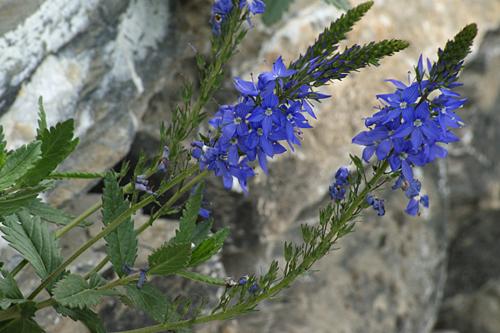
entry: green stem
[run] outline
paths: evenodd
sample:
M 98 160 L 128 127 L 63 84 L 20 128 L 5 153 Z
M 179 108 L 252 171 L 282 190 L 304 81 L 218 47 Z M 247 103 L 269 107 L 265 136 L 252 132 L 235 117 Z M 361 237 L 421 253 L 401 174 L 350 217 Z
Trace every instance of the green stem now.
M 21 314 L 19 309 L 17 309 L 19 308 L 14 306 L 0 312 L 0 322 L 2 322 L 8 320 L 16 319 L 21 317 Z
M 387 160 L 381 164 L 372 178 L 366 185 L 361 193 L 357 195 L 356 199 L 353 201 L 346 211 L 342 214 L 341 221 L 344 223 L 352 219 L 353 215 L 356 211 L 366 199 L 366 197 L 384 175 L 387 168 L 389 164 Z
M 183 277 L 194 281 L 220 286 L 226 286 L 226 281 L 225 283 L 224 279 L 216 278 L 195 272 L 184 270 L 182 271 L 176 272 L 176 275 L 182 276 Z
M 102 205 L 102 201 L 98 201 L 84 212 L 76 218 L 71 222 L 62 228 L 56 231 L 56 238 L 60 238 L 61 237 L 71 230 L 79 225 L 87 218 L 94 213 L 100 209 Z
M 32 299 L 44 289 L 53 281 L 55 277 L 62 273 L 68 265 L 75 261 L 78 257 L 102 238 L 114 231 L 117 227 L 138 210 L 152 203 L 156 200 L 155 196 L 151 195 L 132 206 L 121 214 L 110 223 L 100 232 L 84 244 L 78 249 L 65 261 L 47 277 L 42 282 L 29 296 L 28 299 Z M 173 186 L 174 181 L 167 183 L 167 184 L 157 191 L 158 196 L 164 193 Z M 207 172 L 199 174 L 198 177 L 202 174 L 205 176 Z M 195 170 L 196 166 L 189 170 Z
M 312 257 L 304 259 L 301 264 L 287 275 L 278 283 L 259 295 L 243 303 L 239 304 L 221 312 L 193 319 L 169 323 L 160 324 L 148 327 L 118 332 L 119 333 L 157 333 L 169 330 L 176 329 L 217 320 L 224 320 L 246 312 L 254 307 L 263 300 L 273 297 L 283 289 L 287 287 L 298 277 L 310 268 L 320 257 L 316 258 Z M 388 166 L 388 162 L 384 162 L 379 168 L 373 177 L 366 185 L 362 192 L 358 194 L 354 200 L 340 217 L 340 223 L 344 224 L 351 220 L 358 209 L 364 201 L 366 196 L 379 181 L 383 177 Z M 332 229 L 329 234 L 325 237 L 324 242 L 330 244 L 332 240 L 336 240 L 338 236 L 335 229 Z M 184 276 L 185 271 L 182 271 L 179 275 Z M 335 217 L 333 213 L 331 218 Z
M 154 216 L 154 217 L 147 222 L 142 225 L 135 231 L 137 236 L 139 235 L 152 225 L 152 221 L 156 220 L 161 214 L 161 212 L 166 210 L 172 207 L 179 198 L 187 191 L 200 182 L 208 175 L 208 171 L 203 171 L 195 177 L 175 193 L 161 208 Z M 109 260 L 109 256 L 104 257 L 97 266 L 84 276 L 85 279 L 88 279 L 92 273 L 96 273 L 100 271 L 106 264 Z

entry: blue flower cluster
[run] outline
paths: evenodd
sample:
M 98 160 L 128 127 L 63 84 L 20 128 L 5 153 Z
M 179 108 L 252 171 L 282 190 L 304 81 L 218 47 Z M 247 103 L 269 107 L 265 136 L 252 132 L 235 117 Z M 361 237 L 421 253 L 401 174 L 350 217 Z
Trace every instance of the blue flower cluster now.
M 440 82 L 431 76 L 424 80 L 425 72 L 421 56 L 416 71 L 416 80 L 407 85 L 400 81 L 394 80 L 387 80 L 396 86 L 394 93 L 377 95 L 384 105 L 379 111 L 364 121 L 368 130 L 360 133 L 353 138 L 352 142 L 364 146 L 363 158 L 367 163 L 374 154 L 379 161 L 387 160 L 393 172 L 402 172 L 400 177 L 393 188 L 402 188 L 410 200 L 406 208 L 406 212 L 411 215 L 419 215 L 420 206 L 429 207 L 429 198 L 420 194 L 421 187 L 419 182 L 414 178 L 413 167 L 420 167 L 432 162 L 438 158 L 443 158 L 447 156 L 447 150 L 440 145 L 460 140 L 449 129 L 463 127 L 463 121 L 454 111 L 463 106 L 466 100 L 450 89 L 462 85 L 456 82 Z M 427 71 L 432 74 L 433 65 L 427 60 Z
M 236 78 L 234 83 L 241 96 L 238 104 L 221 106 L 209 123 L 215 130 L 215 135 L 203 141 L 196 141 L 192 143 L 193 148 L 192 153 L 193 157 L 199 160 L 200 168 L 214 171 L 216 175 L 222 177 L 225 188 L 232 188 L 234 179 L 238 180 L 242 189 L 246 192 L 248 179 L 254 175 L 254 171 L 250 164 L 257 159 L 261 167 L 267 174 L 267 159 L 283 153 L 287 150 L 281 143 L 287 142 L 290 148 L 294 151 L 294 145 L 301 146 L 300 140 L 303 129 L 311 127 L 306 118 L 305 113 L 315 117 L 312 106 L 308 100 L 312 99 L 316 100 L 330 96 L 315 93 L 309 83 L 298 87 L 293 77 L 296 71 L 286 67 L 280 56 L 274 63 L 272 71 L 259 74 L 257 83 Z
M 329 190 L 329 194 L 331 199 L 335 201 L 340 201 L 344 199 L 349 183 L 348 181 L 349 171 L 347 167 L 340 167 L 337 171 L 335 175 L 335 182 L 330 185 Z
M 368 195 L 366 198 L 367 203 L 371 206 L 372 206 L 375 211 L 377 211 L 377 215 L 380 216 L 386 215 L 385 214 L 385 208 L 384 201 L 385 200 L 376 198 L 371 195 Z
M 225 21 L 228 16 L 234 8 L 233 0 L 215 0 L 214 4 L 212 8 L 211 17 L 212 30 L 214 34 L 218 35 L 221 33 L 222 25 Z M 255 15 L 264 13 L 265 9 L 265 4 L 263 0 L 239 0 L 239 7 L 242 9 L 247 8 L 249 13 Z

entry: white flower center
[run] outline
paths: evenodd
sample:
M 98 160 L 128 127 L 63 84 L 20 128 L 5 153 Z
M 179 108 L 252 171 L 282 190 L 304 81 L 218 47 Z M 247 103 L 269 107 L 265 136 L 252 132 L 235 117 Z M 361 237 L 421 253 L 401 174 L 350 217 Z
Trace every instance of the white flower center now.
M 273 114 L 273 110 L 271 108 L 267 108 L 265 112 L 266 117 L 267 116 L 271 116 Z
M 399 105 L 400 109 L 406 109 L 407 107 L 407 102 L 403 101 L 402 103 L 401 101 Z
M 422 126 L 423 122 L 422 124 L 422 120 L 418 119 L 416 119 L 413 123 L 413 124 L 415 127 L 419 127 Z

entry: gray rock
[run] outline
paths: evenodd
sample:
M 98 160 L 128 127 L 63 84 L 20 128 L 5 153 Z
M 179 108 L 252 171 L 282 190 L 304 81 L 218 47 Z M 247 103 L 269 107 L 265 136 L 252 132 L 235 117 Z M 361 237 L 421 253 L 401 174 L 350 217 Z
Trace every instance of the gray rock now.
M 124 0 L 102 1 L 84 1 L 59 0 L 45 2 L 26 18 L 20 15 L 18 25 L 0 38 L 0 65 L 3 69 L 0 79 L 1 118 L 0 123 L 4 126 L 7 140 L 11 148 L 21 145 L 34 137 L 37 114 L 36 101 L 41 94 L 44 98 L 49 124 L 72 117 L 76 119 L 78 136 L 82 139 L 76 152 L 62 168 L 89 171 L 101 171 L 113 166 L 127 154 L 149 101 L 158 90 L 163 88 L 162 69 L 166 71 L 172 52 L 172 39 L 170 35 L 170 2 Z M 65 182 L 49 195 L 49 200 L 55 204 L 60 205 L 91 185 L 87 182 Z
M 448 270 L 448 280 L 446 284 L 444 303 L 436 326 L 445 329 L 455 329 L 461 332 L 480 333 L 500 333 L 500 299 L 497 288 L 500 277 L 500 263 L 498 259 L 500 230 L 499 220 L 500 214 L 500 153 L 499 146 L 494 143 L 500 140 L 498 129 L 500 125 L 500 83 L 497 73 L 500 63 L 500 28 L 487 33 L 474 60 L 470 62 L 464 71 L 462 77 L 465 83 L 462 93 L 471 99 L 462 115 L 467 126 L 463 130 L 462 135 L 465 139 L 452 150 L 449 160 L 448 185 L 449 200 L 450 240 Z
M 458 294 L 445 300 L 441 312 L 439 325 L 451 328 L 455 328 L 458 332 L 477 333 L 496 333 L 500 332 L 500 280 L 489 280 L 485 285 L 475 292 Z

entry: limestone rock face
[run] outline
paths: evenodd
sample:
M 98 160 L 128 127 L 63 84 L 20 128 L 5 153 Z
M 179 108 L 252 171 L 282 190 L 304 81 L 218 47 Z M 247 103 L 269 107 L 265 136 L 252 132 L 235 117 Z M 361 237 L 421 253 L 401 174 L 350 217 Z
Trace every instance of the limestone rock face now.
M 10 148 L 20 145 L 34 138 L 37 113 L 37 98 L 43 96 L 49 124 L 72 117 L 76 120 L 77 131 L 82 143 L 65 167 L 89 171 L 100 171 L 111 167 L 126 155 L 151 97 L 159 88 L 161 78 L 158 73 L 171 59 L 172 36 L 169 29 L 170 19 L 170 5 L 168 1 L 148 1 L 124 0 L 102 1 L 57 0 L 53 1 L 0 2 L 7 14 L 10 10 L 19 21 L 2 23 L 0 30 L 4 32 L 0 39 L 0 65 L 2 69 L 0 77 L 0 122 L 4 127 Z M 60 205 L 88 186 L 88 182 L 71 182 L 61 187 L 52 194 L 51 201 Z
M 500 275 L 500 263 L 498 259 L 500 230 L 499 220 L 500 216 L 500 151 L 497 143 L 500 139 L 499 127 L 500 123 L 500 83 L 498 77 L 498 69 L 500 65 L 500 52 L 498 46 L 500 42 L 500 28 L 487 32 L 477 54 L 464 71 L 463 78 L 466 84 L 463 88 L 463 93 L 470 98 L 469 108 L 463 113 L 464 121 L 469 125 L 462 130 L 463 141 L 453 149 L 449 160 L 448 187 L 450 206 L 450 238 L 448 269 L 449 276 L 444 293 L 444 303 L 440 315 L 438 327 L 473 333 L 493 333 L 499 331 L 500 301 L 498 290 Z

